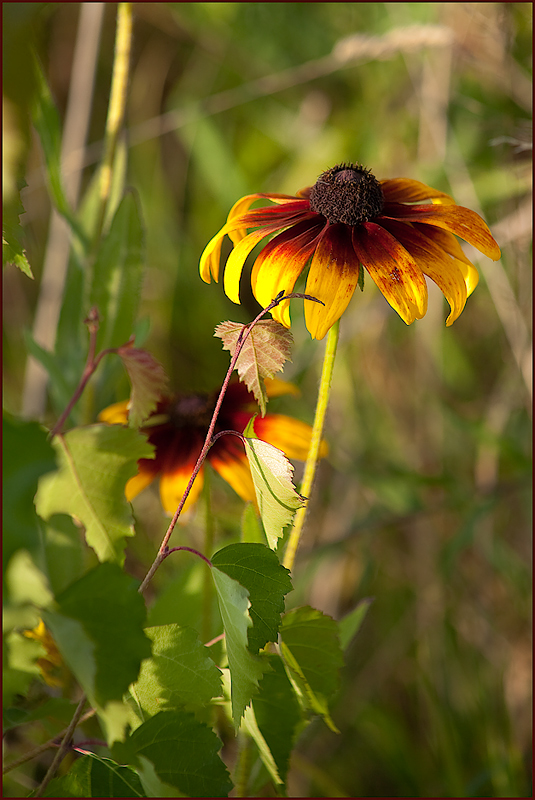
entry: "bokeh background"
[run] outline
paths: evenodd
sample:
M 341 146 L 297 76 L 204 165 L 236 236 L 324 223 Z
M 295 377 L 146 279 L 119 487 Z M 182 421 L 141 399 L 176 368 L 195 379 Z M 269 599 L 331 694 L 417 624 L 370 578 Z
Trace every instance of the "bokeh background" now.
M 238 198 L 253 191 L 295 193 L 337 162 L 361 161 L 379 178 L 403 176 L 423 180 L 484 215 L 503 251 L 496 264 L 471 250 L 482 279 L 460 318 L 446 330 L 447 305 L 433 285 L 427 317 L 406 328 L 369 279 L 344 314 L 326 432 L 331 456 L 321 465 L 306 534 L 297 560 L 290 606 L 308 603 L 338 618 L 364 598 L 374 598 L 363 627 L 351 648 L 333 713 L 340 735 L 313 721 L 298 743 L 289 780 L 290 796 L 529 796 L 531 789 L 531 372 L 531 105 L 532 3 L 134 3 L 134 44 L 126 124 L 127 182 L 138 193 L 146 228 L 147 262 L 139 327 L 147 346 L 165 365 L 175 390 L 213 390 L 222 380 L 229 361 L 212 331 L 224 319 L 248 322 L 258 309 L 244 279 L 242 306 L 228 302 L 220 284 L 203 285 L 198 274 L 199 256 Z M 28 64 L 32 47 L 38 52 L 67 133 L 66 121 L 89 116 L 87 137 L 64 171 L 73 198 L 83 196 L 101 152 L 113 61 L 116 4 L 5 3 L 4 14 L 4 203 L 12 214 L 21 184 L 26 252 L 36 279 L 32 281 L 9 264 L 4 271 L 4 405 L 11 413 L 52 423 L 59 411 L 48 398 L 44 379 L 27 358 L 26 332 L 51 351 L 63 289 L 64 243 L 52 233 L 50 201 L 44 181 L 41 152 L 29 118 L 35 89 Z M 293 304 L 294 358 L 283 375 L 301 388 L 301 397 L 273 401 L 272 407 L 311 422 L 323 350 L 306 332 L 297 300 Z M 140 531 L 130 557 L 134 575 L 148 561 L 165 524 L 153 494 L 136 505 Z M 216 536 L 224 543 L 239 535 L 240 503 L 213 477 Z M 192 577 L 176 565 L 160 575 L 160 589 Z M 72 91 L 75 58 L 87 83 Z M 127 384 L 119 383 L 110 401 L 126 398 Z M 190 523 L 192 540 L 199 535 L 195 518 Z

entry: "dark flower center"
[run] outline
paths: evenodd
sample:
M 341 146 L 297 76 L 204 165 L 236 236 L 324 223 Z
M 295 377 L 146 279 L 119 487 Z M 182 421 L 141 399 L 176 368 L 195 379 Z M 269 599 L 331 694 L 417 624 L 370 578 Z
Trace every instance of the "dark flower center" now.
M 177 397 L 174 403 L 170 406 L 168 411 L 170 421 L 176 428 L 199 428 L 207 431 L 214 411 L 215 404 L 211 398 L 203 394 L 192 394 Z
M 341 164 L 323 173 L 311 189 L 309 198 L 311 210 L 322 215 L 331 223 L 342 223 L 353 226 L 359 225 L 376 217 L 381 213 L 383 206 L 383 195 L 380 183 L 369 170 L 358 164 Z

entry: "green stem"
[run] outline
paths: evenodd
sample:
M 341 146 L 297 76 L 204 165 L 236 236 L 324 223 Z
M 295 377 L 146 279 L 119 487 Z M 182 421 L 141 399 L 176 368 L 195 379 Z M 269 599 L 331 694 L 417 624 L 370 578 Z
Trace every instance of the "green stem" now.
M 285 567 L 292 570 L 297 550 L 304 525 L 311 491 L 319 458 L 319 452 L 322 438 L 326 412 L 329 400 L 334 365 L 339 335 L 339 319 L 328 331 L 322 371 L 311 440 L 300 491 L 303 496 L 307 498 L 306 504 L 296 512 L 294 523 L 288 542 L 283 563 Z

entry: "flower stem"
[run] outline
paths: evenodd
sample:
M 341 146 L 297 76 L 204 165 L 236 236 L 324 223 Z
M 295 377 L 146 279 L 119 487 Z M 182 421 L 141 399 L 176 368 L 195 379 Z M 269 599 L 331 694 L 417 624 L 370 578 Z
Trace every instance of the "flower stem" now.
M 311 441 L 303 476 L 300 492 L 307 500 L 305 505 L 297 510 L 293 527 L 290 534 L 283 562 L 284 566 L 292 570 L 297 550 L 304 525 L 311 491 L 319 458 L 319 453 L 330 392 L 334 365 L 339 335 L 339 320 L 337 320 L 328 332 L 314 421 Z

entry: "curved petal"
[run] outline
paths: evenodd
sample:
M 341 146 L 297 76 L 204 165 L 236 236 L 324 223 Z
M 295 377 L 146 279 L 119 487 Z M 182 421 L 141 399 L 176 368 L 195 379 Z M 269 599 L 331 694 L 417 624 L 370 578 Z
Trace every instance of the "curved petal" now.
M 328 225 L 320 238 L 313 257 L 305 289 L 306 293 L 321 301 L 325 304 L 304 300 L 306 326 L 313 338 L 322 339 L 329 329 L 347 308 L 358 282 L 360 266 L 351 242 L 351 227 L 338 223 Z
M 466 264 L 453 258 L 442 250 L 438 244 L 408 224 L 392 220 L 383 220 L 383 225 L 404 247 L 414 259 L 424 274 L 430 278 L 439 286 L 450 306 L 451 312 L 447 319 L 446 324 L 451 325 L 463 310 L 468 294 L 468 288 L 464 270 L 468 268 Z
M 264 418 L 257 417 L 254 424 L 256 435 L 261 439 L 269 443 L 283 451 L 287 457 L 304 461 L 307 457 L 311 439 L 312 431 L 311 426 L 301 421 L 285 415 L 268 413 Z M 322 440 L 320 447 L 320 457 L 325 457 L 329 451 L 326 442 Z
M 410 254 L 387 230 L 375 223 L 368 222 L 353 231 L 353 245 L 357 256 L 389 303 L 407 324 L 411 324 L 416 318 L 423 318 L 427 309 L 427 287 L 422 272 Z
M 208 457 L 211 465 L 245 502 L 256 502 L 256 495 L 252 478 L 246 455 L 233 450 L 232 454 L 225 449 L 221 449 L 216 453 L 210 452 Z
M 435 226 L 425 225 L 421 223 L 411 222 L 412 226 L 437 244 L 443 250 L 453 257 L 473 267 L 472 263 L 465 254 L 458 240 L 453 234 L 446 230 Z
M 159 470 L 159 466 L 154 460 L 140 459 L 138 462 L 138 474 L 128 480 L 125 487 L 125 493 L 126 499 L 130 502 L 142 491 L 154 481 L 158 474 Z
M 111 405 L 101 411 L 98 416 L 98 420 L 107 424 L 121 424 L 125 425 L 128 424 L 128 413 L 130 401 L 128 400 L 124 400 Z
M 408 203 L 432 199 L 432 198 L 445 204 L 455 204 L 452 197 L 429 186 L 419 181 L 403 178 L 380 180 L 385 202 L 390 203 Z
M 314 214 L 315 219 L 303 220 L 277 236 L 269 242 L 256 259 L 251 276 L 251 284 L 254 296 L 261 306 L 266 307 L 281 290 L 286 294 L 293 290 L 295 283 L 315 249 L 318 235 L 325 223 L 322 217 Z M 290 328 L 289 300 L 285 300 L 271 311 L 273 319 Z
M 264 228 L 259 229 L 250 233 L 237 244 L 229 256 L 225 267 L 224 278 L 224 289 L 226 294 L 234 303 L 239 304 L 239 289 L 241 274 L 246 260 L 250 253 L 260 241 L 269 235 L 270 231 Z
M 264 381 L 268 398 L 274 398 L 286 394 L 290 394 L 294 396 L 299 396 L 301 393 L 297 386 L 296 386 L 290 382 L 277 378 L 265 378 Z
M 501 254 L 499 246 L 493 238 L 487 225 L 477 213 L 465 207 L 454 205 L 428 205 L 408 207 L 396 204 L 388 204 L 383 210 L 383 215 L 386 216 L 443 228 L 458 236 L 471 244 L 487 256 L 493 260 L 499 259 Z
M 191 477 L 195 466 L 196 460 L 186 463 L 182 463 L 173 469 L 163 471 L 160 480 L 160 496 L 163 508 L 172 517 L 176 511 Z M 202 488 L 204 479 L 202 468 L 196 477 L 182 511 L 186 512 L 197 500 Z

